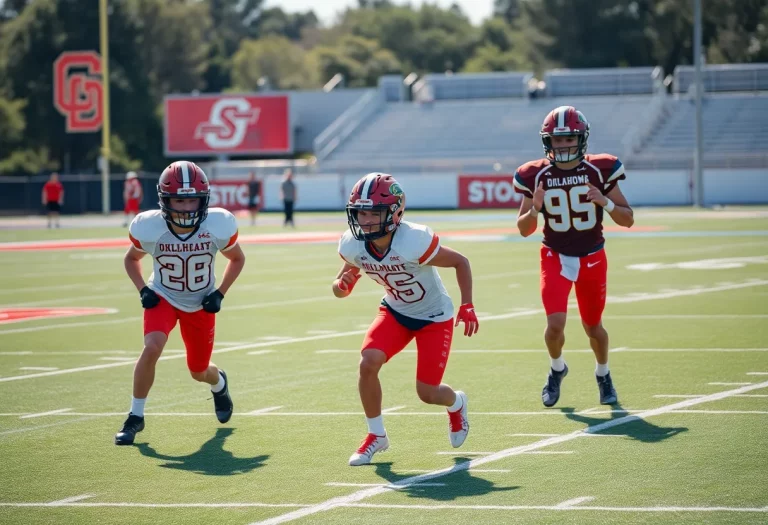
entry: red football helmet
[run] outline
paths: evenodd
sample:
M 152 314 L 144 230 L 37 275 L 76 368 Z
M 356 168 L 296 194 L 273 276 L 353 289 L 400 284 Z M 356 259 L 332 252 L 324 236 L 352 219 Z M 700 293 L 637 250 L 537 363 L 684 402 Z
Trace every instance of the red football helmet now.
M 165 220 L 181 228 L 193 228 L 197 226 L 207 217 L 210 194 L 210 186 L 206 175 L 202 169 L 194 163 L 189 161 L 178 161 L 169 165 L 161 174 L 157 187 L 160 207 Z M 196 199 L 200 202 L 198 207 L 195 211 L 176 210 L 171 207 L 171 198 L 182 199 Z
M 382 173 L 370 173 L 357 181 L 352 190 L 346 208 L 349 227 L 355 239 L 368 241 L 380 238 L 394 231 L 401 223 L 405 207 L 405 195 L 400 185 L 391 175 Z M 358 219 L 358 213 L 361 209 L 379 213 L 378 229 L 374 230 L 374 225 L 368 224 L 361 225 Z M 372 230 L 366 232 L 364 227 Z
M 560 106 L 549 113 L 544 120 L 540 133 L 546 156 L 550 161 L 564 163 L 583 159 L 586 154 L 590 127 L 588 122 L 582 113 L 572 106 Z M 578 136 L 577 146 L 571 147 L 552 148 L 552 136 Z

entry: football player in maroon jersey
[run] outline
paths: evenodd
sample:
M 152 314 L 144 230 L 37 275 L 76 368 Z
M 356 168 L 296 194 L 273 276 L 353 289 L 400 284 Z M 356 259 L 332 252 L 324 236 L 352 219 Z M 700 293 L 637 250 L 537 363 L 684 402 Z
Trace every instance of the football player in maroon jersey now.
M 535 233 L 540 212 L 544 221 L 544 236 L 541 251 L 541 295 L 547 317 L 547 326 L 544 337 L 551 361 L 551 367 L 542 394 L 543 405 L 553 407 L 560 397 L 561 382 L 569 371 L 562 354 L 569 294 L 574 284 L 582 323 L 596 357 L 596 376 L 601 404 L 617 403 L 617 397 L 608 368 L 609 337 L 601 321 L 606 299 L 607 266 L 602 225 L 604 214 L 608 213 L 616 224 L 629 228 L 634 224 L 633 211 L 618 184 L 625 176 L 624 167 L 617 157 L 607 154 L 587 154 L 589 123 L 581 112 L 571 106 L 560 106 L 547 114 L 540 132 L 546 157 L 521 165 L 516 172 L 514 180 L 515 191 L 523 195 L 516 226 L 524 237 Z

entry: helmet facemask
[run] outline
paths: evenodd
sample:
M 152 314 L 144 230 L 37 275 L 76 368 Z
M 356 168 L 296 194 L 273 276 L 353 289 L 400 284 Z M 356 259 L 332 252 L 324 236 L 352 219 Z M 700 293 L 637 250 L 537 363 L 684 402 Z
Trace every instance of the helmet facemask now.
M 347 205 L 346 209 L 348 218 L 348 223 L 351 231 L 355 239 L 360 240 L 370 241 L 384 237 L 396 229 L 394 222 L 393 213 L 387 205 L 371 205 L 355 203 Z M 396 208 L 398 205 L 391 205 Z M 363 212 L 362 217 L 359 212 Z
M 209 194 L 201 194 L 181 197 L 177 196 L 161 196 L 160 201 L 160 205 L 164 219 L 168 222 L 180 228 L 194 228 L 204 221 L 207 216 L 208 210 Z M 192 199 L 198 200 L 198 208 L 195 210 L 179 210 L 172 207 L 171 200 L 175 198 Z
M 588 143 L 589 130 L 582 133 L 559 133 L 551 134 L 542 132 L 540 135 L 543 143 L 546 157 L 551 161 L 557 163 L 567 163 L 583 159 L 586 154 Z M 557 137 L 577 137 L 578 139 L 575 145 L 564 147 L 552 147 L 552 136 Z

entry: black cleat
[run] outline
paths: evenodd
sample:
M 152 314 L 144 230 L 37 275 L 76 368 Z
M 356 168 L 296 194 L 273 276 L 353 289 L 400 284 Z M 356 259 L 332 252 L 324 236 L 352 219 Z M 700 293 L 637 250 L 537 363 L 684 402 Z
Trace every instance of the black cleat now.
M 603 405 L 609 405 L 617 403 L 617 394 L 611 379 L 610 372 L 604 376 L 596 376 L 597 383 L 599 388 L 600 402 Z
M 229 393 L 227 375 L 223 370 L 219 370 L 225 381 L 225 385 L 222 391 L 213 394 L 214 403 L 216 416 L 220 423 L 227 423 L 230 419 L 233 413 L 233 403 Z
M 542 401 L 545 407 L 551 407 L 555 405 L 559 399 L 560 395 L 560 388 L 562 380 L 568 373 L 567 364 L 562 371 L 558 372 L 553 369 L 550 369 L 547 380 L 547 382 L 542 391 Z
M 136 434 L 145 429 L 144 417 L 137 416 L 130 413 L 121 430 L 115 436 L 115 445 L 133 445 Z

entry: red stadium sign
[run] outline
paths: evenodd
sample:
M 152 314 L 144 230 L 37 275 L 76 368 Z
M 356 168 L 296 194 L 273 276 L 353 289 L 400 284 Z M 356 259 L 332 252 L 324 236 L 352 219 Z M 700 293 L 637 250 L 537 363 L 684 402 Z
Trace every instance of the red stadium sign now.
M 165 97 L 165 152 L 168 157 L 193 155 L 204 156 L 227 154 L 251 155 L 256 154 L 281 154 L 292 153 L 293 148 L 288 95 L 264 96 L 242 95 L 204 95 L 197 96 Z
M 54 106 L 66 119 L 66 132 L 71 133 L 92 132 L 97 131 L 101 128 L 103 119 L 102 109 L 103 91 L 101 72 L 101 59 L 99 54 L 93 51 L 62 52 L 54 63 Z
M 463 209 L 480 208 L 518 208 L 522 199 L 521 195 L 515 193 L 513 183 L 514 175 L 468 175 L 460 174 L 458 183 L 459 200 L 459 208 Z
M 225 208 L 230 211 L 235 211 L 248 209 L 249 199 L 249 183 L 246 181 L 224 181 L 220 182 L 216 181 L 211 183 L 210 188 L 211 195 L 210 196 L 209 206 Z

